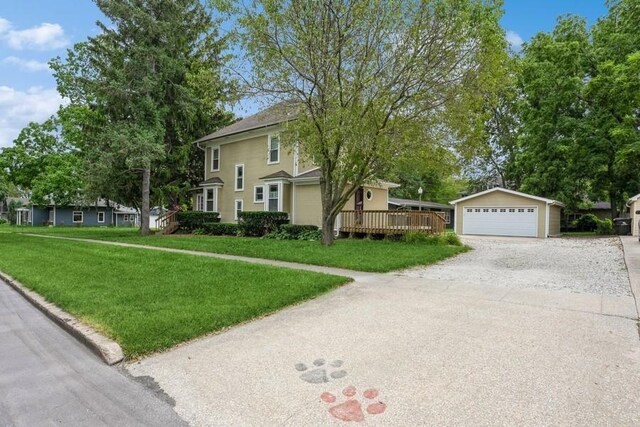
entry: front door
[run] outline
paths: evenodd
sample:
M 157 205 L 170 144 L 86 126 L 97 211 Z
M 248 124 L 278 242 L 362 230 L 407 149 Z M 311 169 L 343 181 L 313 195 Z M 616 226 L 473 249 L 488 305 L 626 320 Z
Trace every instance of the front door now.
M 355 210 L 357 211 L 361 211 L 363 210 L 364 202 L 364 190 L 361 186 L 356 190 L 355 195 Z
M 362 213 L 364 205 L 364 189 L 360 186 L 355 193 L 355 224 L 362 224 L 363 219 L 363 215 Z

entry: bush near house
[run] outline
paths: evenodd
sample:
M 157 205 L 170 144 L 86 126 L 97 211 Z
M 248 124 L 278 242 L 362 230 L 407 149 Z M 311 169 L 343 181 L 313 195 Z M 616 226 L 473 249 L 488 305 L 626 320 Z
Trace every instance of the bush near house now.
M 609 235 L 614 234 L 614 228 L 612 220 L 607 218 L 607 219 L 600 220 L 602 219 L 597 219 L 596 231 L 596 234 L 603 235 Z
M 313 225 L 284 224 L 277 230 L 267 234 L 263 237 L 268 239 L 283 240 L 297 240 L 316 241 L 321 239 L 322 234 L 318 227 Z
M 222 223 L 215 222 L 211 223 L 205 223 L 202 228 L 202 234 L 204 234 L 216 236 L 220 236 L 224 235 L 229 236 L 237 236 L 239 231 L 238 224 L 232 223 Z
M 177 221 L 179 222 L 181 230 L 192 232 L 197 229 L 203 228 L 205 223 L 216 223 L 220 222 L 219 213 L 215 212 L 184 211 L 176 214 Z
M 260 237 L 278 230 L 282 226 L 288 223 L 288 213 L 284 212 L 256 211 L 246 211 L 238 213 L 238 220 L 239 234 L 243 236 L 252 237 Z
M 571 223 L 575 228 L 576 226 L 577 231 L 595 231 L 598 225 L 599 218 L 593 214 L 585 214 L 581 216 L 581 217 Z

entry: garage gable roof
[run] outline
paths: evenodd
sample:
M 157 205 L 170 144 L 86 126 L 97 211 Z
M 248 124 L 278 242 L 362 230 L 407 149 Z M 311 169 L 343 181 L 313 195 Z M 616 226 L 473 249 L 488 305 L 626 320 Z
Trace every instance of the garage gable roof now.
M 638 194 L 634 196 L 629 199 L 628 202 L 629 203 L 636 201 L 639 199 L 640 199 L 640 194 Z
M 491 189 L 467 196 L 450 202 L 451 204 L 455 204 L 494 192 L 501 192 L 535 200 L 544 202 L 550 205 L 557 205 L 562 207 L 566 206 L 563 203 L 550 199 L 536 196 L 512 190 L 510 190 L 500 187 L 496 187 Z

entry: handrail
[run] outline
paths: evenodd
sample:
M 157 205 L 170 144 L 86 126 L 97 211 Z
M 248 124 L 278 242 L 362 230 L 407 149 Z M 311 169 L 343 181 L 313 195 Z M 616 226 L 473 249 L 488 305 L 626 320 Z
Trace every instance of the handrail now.
M 168 211 L 158 217 L 156 221 L 157 228 L 160 230 L 165 230 L 169 228 L 169 226 L 174 226 L 172 225 L 178 223 L 176 214 L 179 211 L 174 210 Z
M 428 211 L 373 210 L 346 210 L 341 212 L 342 216 L 340 231 L 352 233 L 383 234 L 403 234 L 414 232 L 429 234 L 439 234 L 445 231 L 446 225 L 444 215 L 438 212 Z

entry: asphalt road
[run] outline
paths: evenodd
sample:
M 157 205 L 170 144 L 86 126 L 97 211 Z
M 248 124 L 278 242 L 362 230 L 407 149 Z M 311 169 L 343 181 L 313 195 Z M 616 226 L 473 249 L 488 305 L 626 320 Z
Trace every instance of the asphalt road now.
M 117 368 L 107 366 L 92 353 L 72 337 L 58 327 L 5 283 L 0 280 L 0 426 L 30 426 L 183 426 L 187 425 L 173 410 L 170 399 L 164 396 L 160 389 L 153 391 L 127 376 Z

